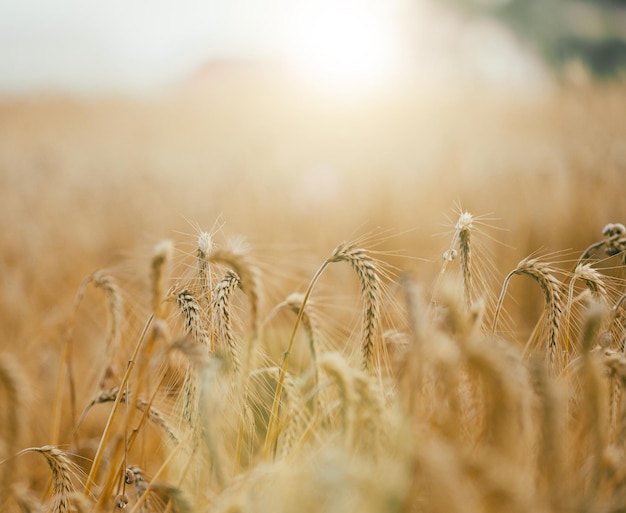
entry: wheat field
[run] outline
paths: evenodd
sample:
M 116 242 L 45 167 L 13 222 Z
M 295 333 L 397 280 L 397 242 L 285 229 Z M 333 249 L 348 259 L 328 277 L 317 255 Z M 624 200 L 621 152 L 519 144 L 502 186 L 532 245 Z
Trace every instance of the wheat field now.
M 468 87 L 422 96 L 408 92 L 363 104 L 292 94 L 272 84 L 224 84 L 207 94 L 192 90 L 159 98 L 5 98 L 0 104 L 0 334 L 0 507 L 2 511 L 261 512 L 620 512 L 626 510 L 626 374 L 624 298 L 626 293 L 626 92 L 622 82 L 599 84 L 559 84 L 539 95 L 513 94 Z

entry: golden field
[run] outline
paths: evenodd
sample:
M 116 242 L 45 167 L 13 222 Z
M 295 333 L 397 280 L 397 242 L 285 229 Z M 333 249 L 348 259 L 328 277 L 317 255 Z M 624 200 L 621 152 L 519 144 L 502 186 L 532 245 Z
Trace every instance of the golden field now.
M 532 95 L 469 87 L 420 94 L 406 90 L 375 99 L 336 99 L 265 83 L 235 81 L 151 98 L 8 98 L 0 103 L 0 327 L 0 466 L 2 511 L 114 511 L 120 501 L 129 511 L 400 511 L 404 512 L 503 511 L 623 511 L 626 503 L 624 316 L 619 302 L 624 290 L 623 232 L 606 224 L 626 222 L 626 91 L 622 83 L 558 85 Z M 583 251 L 597 241 L 603 243 L 583 259 Z

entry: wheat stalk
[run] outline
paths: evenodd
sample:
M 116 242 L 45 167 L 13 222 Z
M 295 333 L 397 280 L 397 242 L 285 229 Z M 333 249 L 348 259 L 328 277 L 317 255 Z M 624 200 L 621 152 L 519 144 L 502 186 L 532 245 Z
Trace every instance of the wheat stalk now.
M 111 355 L 115 350 L 120 340 L 123 315 L 123 301 L 121 292 L 114 278 L 102 270 L 97 270 L 82 281 L 75 295 L 72 313 L 66 329 L 64 344 L 57 384 L 52 426 L 52 445 L 56 445 L 60 436 L 63 393 L 62 395 L 63 383 L 67 372 L 70 396 L 71 423 L 75 425 L 76 415 L 76 396 L 72 362 L 72 355 L 74 328 L 79 306 L 83 298 L 88 285 L 93 283 L 104 292 L 107 299 L 110 321 L 109 333 L 106 344 L 106 358 L 110 359 Z
M 313 370 L 314 387 L 316 388 L 319 383 L 319 376 L 317 360 L 318 356 L 316 335 L 311 318 L 308 312 L 305 310 L 302 315 L 302 319 L 301 321 L 307 337 L 311 359 L 311 363 Z M 303 298 L 302 294 L 294 293 L 286 298 L 284 304 L 297 315 L 300 313 L 300 309 L 303 302 Z
M 286 373 L 284 380 L 284 389 L 288 407 L 283 420 L 277 428 L 278 432 L 281 436 L 281 454 L 288 454 L 289 450 L 293 447 L 297 434 L 301 430 L 303 406 L 300 391 L 294 380 L 290 374 Z M 260 377 L 268 375 L 276 379 L 276 383 L 280 377 L 280 367 L 265 367 L 251 372 L 251 377 Z M 248 394 L 248 398 L 252 395 L 252 391 Z

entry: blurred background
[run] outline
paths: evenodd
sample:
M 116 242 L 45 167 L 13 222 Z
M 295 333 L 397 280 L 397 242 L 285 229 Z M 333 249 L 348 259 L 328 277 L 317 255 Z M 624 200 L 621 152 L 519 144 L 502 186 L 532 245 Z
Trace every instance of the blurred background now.
M 357 94 L 402 80 L 439 86 L 442 82 L 472 78 L 535 87 L 545 64 L 566 73 L 575 65 L 603 78 L 620 73 L 625 64 L 626 5 L 620 0 L 392 0 L 336 1 L 236 0 L 229 2 L 186 0 L 180 2 L 140 0 L 85 4 L 76 0 L 61 0 L 52 4 L 35 0 L 3 2 L 0 8 L 0 90 L 10 93 L 57 91 L 79 93 L 143 93 L 184 86 L 195 80 L 211 79 L 216 64 L 271 68 L 267 72 L 275 75 L 281 67 L 300 75 L 307 85 L 346 90 Z
M 626 220 L 623 196 L 626 172 L 626 87 L 626 3 L 620 1 L 508 0 L 350 0 L 182 1 L 112 0 L 105 2 L 11 0 L 0 3 L 0 277 L 2 323 L 8 338 L 27 339 L 33 310 L 53 326 L 68 314 L 68 302 L 83 277 L 99 267 L 115 265 L 135 255 L 148 255 L 155 240 L 173 237 L 192 253 L 198 231 L 220 227 L 224 235 L 244 235 L 259 252 L 266 251 L 279 264 L 278 249 L 296 246 L 314 254 L 311 271 L 339 241 L 379 228 L 395 235 L 383 245 L 412 257 L 398 263 L 428 278 L 437 272 L 460 207 L 485 218 L 485 240 L 490 242 L 497 281 L 530 252 L 579 251 L 600 238 L 603 224 Z

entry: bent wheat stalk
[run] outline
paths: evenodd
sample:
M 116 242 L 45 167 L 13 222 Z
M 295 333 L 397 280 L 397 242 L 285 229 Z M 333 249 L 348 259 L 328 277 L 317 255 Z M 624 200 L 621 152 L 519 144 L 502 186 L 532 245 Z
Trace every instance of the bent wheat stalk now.
M 332 263 L 343 261 L 349 262 L 357 274 L 361 282 L 361 286 L 363 302 L 363 340 L 362 344 L 363 358 L 363 365 L 366 369 L 371 370 L 371 358 L 381 337 L 379 323 L 380 313 L 381 284 L 374 259 L 363 249 L 357 248 L 351 243 L 344 242 L 337 246 L 331 254 L 316 271 L 304 294 L 290 338 L 287 350 L 283 355 L 278 381 L 270 414 L 263 452 L 264 458 L 268 458 L 278 436 L 277 430 L 279 405 L 290 356 L 298 328 L 303 319 L 306 305 L 312 291 L 324 270 Z
M 536 280 L 544 293 L 545 299 L 546 324 L 547 332 L 546 343 L 549 360 L 554 367 L 556 360 L 563 308 L 561 296 L 561 283 L 554 277 L 552 268 L 548 265 L 535 258 L 525 258 L 519 263 L 517 267 L 506 276 L 496 308 L 492 326 L 492 336 L 497 328 L 497 323 L 499 315 L 510 279 L 515 275 L 525 274 Z
M 594 301 L 605 302 L 609 296 L 601 274 L 589 264 L 583 264 L 579 263 L 576 267 L 568 287 L 568 292 L 566 308 L 565 333 L 566 340 L 565 347 L 566 354 L 569 354 L 570 346 L 570 340 L 569 333 L 572 305 L 574 301 L 573 297 L 574 287 L 576 280 L 581 280 L 590 292 Z
M 72 465 L 65 452 L 51 445 L 37 447 L 29 447 L 18 452 L 15 457 L 31 452 L 36 452 L 42 454 L 45 458 L 50 468 L 52 475 L 52 488 L 53 498 L 49 510 L 53 513 L 70 513 L 72 507 L 70 498 L 73 494 L 74 490 L 71 477 L 72 471 Z
M 302 298 L 302 303 L 299 308 L 297 317 L 293 327 L 287 349 L 283 354 L 283 359 L 280 368 L 278 381 L 273 400 L 272 407 L 269 418 L 267 431 L 264 443 L 263 452 L 263 457 L 267 459 L 278 436 L 277 428 L 278 424 L 279 409 L 291 352 L 292 352 L 296 334 L 303 317 L 306 304 L 312 291 L 323 272 L 330 263 L 330 259 L 327 259 L 318 269 L 311 280 Z
M 311 317 L 307 311 L 304 311 L 302 318 L 302 322 L 309 344 L 309 348 L 311 357 L 311 361 L 314 373 L 313 377 L 314 381 L 314 387 L 316 388 L 319 383 L 318 367 L 317 358 L 318 360 L 316 345 L 317 347 L 315 332 L 311 318 Z M 289 296 L 284 302 L 287 307 L 293 311 L 296 315 L 299 314 L 300 305 L 302 304 L 302 295 L 295 293 Z
M 372 359 L 380 344 L 381 335 L 380 330 L 381 294 L 381 282 L 374 259 L 364 249 L 358 248 L 348 243 L 341 243 L 327 261 L 331 263 L 344 261 L 348 262 L 356 273 L 361 283 L 361 295 L 363 303 L 362 353 L 363 366 L 365 370 L 372 370 Z

